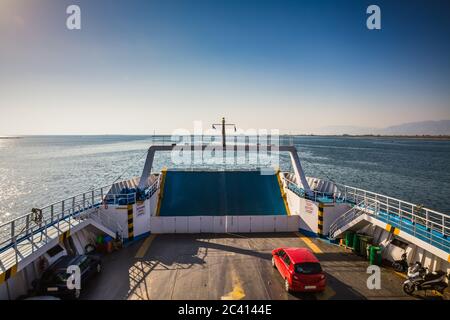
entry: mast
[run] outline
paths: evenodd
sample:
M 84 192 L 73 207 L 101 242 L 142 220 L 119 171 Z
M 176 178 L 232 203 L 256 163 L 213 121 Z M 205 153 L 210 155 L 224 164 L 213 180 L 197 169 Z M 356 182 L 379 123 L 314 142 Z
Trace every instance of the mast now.
M 224 149 L 226 146 L 226 126 L 233 126 L 234 128 L 235 133 L 236 131 L 236 125 L 234 124 L 227 124 L 225 118 L 226 117 L 223 117 L 221 123 L 222 124 L 212 124 L 212 128 L 215 129 L 216 129 L 216 126 L 221 126 L 222 128 L 222 143 Z

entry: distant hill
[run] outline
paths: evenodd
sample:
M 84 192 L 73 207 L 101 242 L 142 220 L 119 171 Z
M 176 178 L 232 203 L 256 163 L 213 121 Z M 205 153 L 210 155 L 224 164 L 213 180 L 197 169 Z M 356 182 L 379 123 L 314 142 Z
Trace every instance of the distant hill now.
M 346 134 L 353 135 L 365 135 L 369 134 L 376 135 L 430 135 L 434 136 L 443 135 L 450 136 L 450 120 L 442 120 L 440 121 L 428 121 L 416 122 L 401 124 L 384 128 L 372 128 L 352 126 L 331 126 L 320 128 L 316 134 L 333 135 L 333 134 L 340 135 Z
M 388 127 L 381 130 L 379 134 L 388 135 L 450 135 L 450 120 L 444 120 L 440 121 L 428 121 L 409 123 L 393 126 Z
M 338 126 L 331 126 L 323 127 L 319 129 L 314 132 L 315 134 L 324 135 L 342 135 L 346 134 L 351 135 L 358 135 L 373 134 L 378 130 L 380 129 L 354 126 L 340 126 L 336 125 Z

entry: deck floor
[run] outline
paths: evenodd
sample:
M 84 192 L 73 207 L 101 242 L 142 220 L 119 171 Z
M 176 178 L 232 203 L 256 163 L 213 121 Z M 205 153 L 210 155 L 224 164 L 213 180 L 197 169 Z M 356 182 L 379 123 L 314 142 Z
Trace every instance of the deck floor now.
M 196 300 L 211 299 L 258 299 L 269 300 L 316 299 L 320 300 L 337 299 L 413 299 L 422 297 L 413 297 L 405 295 L 402 291 L 403 278 L 388 268 L 382 268 L 380 290 L 368 290 L 366 283 L 368 262 L 341 247 L 329 244 L 319 239 L 299 238 L 298 234 L 290 233 L 280 234 L 249 234 L 231 235 L 185 234 L 161 235 L 137 242 L 117 252 L 105 256 L 103 271 L 82 290 L 82 299 L 129 299 L 133 300 L 162 299 L 192 299 Z M 283 288 L 283 282 L 277 270 L 271 267 L 271 250 L 281 246 L 302 247 L 313 247 L 322 253 L 316 253 L 328 278 L 328 285 L 325 292 L 318 294 L 287 294 Z M 433 298 L 430 293 L 427 298 Z

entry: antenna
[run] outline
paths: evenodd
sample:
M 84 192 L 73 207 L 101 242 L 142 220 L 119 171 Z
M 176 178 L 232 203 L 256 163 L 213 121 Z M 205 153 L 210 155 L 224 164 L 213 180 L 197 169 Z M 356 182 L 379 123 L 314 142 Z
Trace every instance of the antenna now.
M 235 124 L 226 123 L 225 118 L 224 116 L 222 119 L 222 123 L 218 124 L 212 124 L 212 128 L 215 129 L 216 129 L 216 126 L 222 126 L 222 140 L 223 148 L 227 147 L 226 146 L 226 129 L 225 131 L 226 126 L 233 126 L 235 132 L 237 131 L 236 126 Z

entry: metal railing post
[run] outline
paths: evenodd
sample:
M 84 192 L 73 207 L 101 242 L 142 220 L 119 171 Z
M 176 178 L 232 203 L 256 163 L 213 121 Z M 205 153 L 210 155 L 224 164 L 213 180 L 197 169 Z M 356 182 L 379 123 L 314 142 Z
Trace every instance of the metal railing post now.
M 46 227 L 44 229 L 45 243 L 48 243 L 48 232 L 47 228 L 48 229 L 47 227 L 48 223 L 46 222 L 44 222 Z
M 30 227 L 29 223 L 30 215 L 27 215 L 26 218 L 26 235 L 28 235 L 29 231 L 29 227 Z
M 11 222 L 11 240 L 13 244 L 15 240 L 15 220 L 14 220 L 12 221 Z
M 442 215 L 442 233 L 445 237 L 445 217 L 446 216 Z
M 17 265 L 19 263 L 18 258 L 19 253 L 17 247 L 17 241 L 16 237 L 13 237 L 13 243 L 15 254 L 15 260 Z

